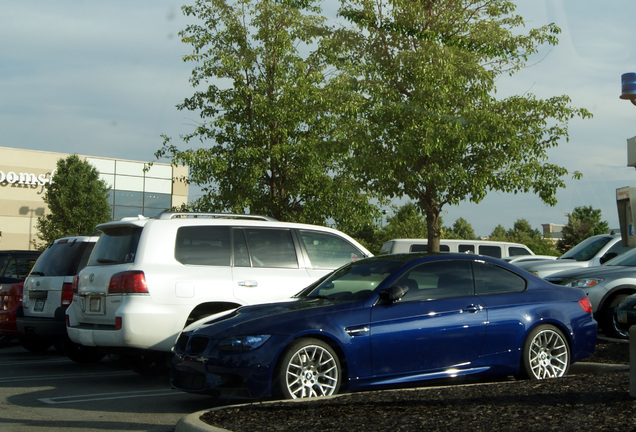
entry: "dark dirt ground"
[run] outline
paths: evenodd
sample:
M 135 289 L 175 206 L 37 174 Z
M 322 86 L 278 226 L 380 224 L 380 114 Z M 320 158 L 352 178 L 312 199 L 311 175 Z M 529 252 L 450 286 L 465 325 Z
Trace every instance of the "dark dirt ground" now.
M 347 394 L 331 398 L 307 401 L 257 403 L 225 408 L 206 412 L 201 418 L 205 423 L 234 432 L 260 432 L 299 431 L 308 432 L 341 431 L 353 432 L 422 431 L 542 431 L 603 431 L 636 432 L 636 399 L 629 395 L 629 372 L 626 367 L 611 367 L 601 373 L 575 367 L 567 377 L 550 380 L 534 381 L 509 379 L 501 381 L 458 386 L 435 386 L 412 389 L 378 391 Z M 599 340 L 595 354 L 584 362 L 629 365 L 629 344 Z

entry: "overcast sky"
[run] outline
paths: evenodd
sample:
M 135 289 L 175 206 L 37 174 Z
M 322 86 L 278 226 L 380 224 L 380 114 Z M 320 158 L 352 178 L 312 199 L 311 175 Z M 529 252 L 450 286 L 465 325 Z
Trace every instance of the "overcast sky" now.
M 191 129 L 196 120 L 190 113 L 178 111 L 174 106 L 192 93 L 188 81 L 191 65 L 182 62 L 182 56 L 189 53 L 189 47 L 181 43 L 177 34 L 187 22 L 179 7 L 186 1 L 159 0 L 57 1 L 5 1 L 0 16 L 0 116 L 1 146 L 145 161 L 153 161 L 155 152 L 161 147 L 160 133 L 176 137 Z M 566 215 L 576 207 L 588 205 L 602 210 L 603 217 L 613 227 L 619 227 L 615 199 L 616 188 L 636 185 L 636 170 L 627 166 L 626 139 L 636 135 L 636 106 L 619 99 L 621 73 L 636 72 L 634 17 L 636 13 L 636 1 L 630 0 L 517 0 L 518 12 L 524 17 L 527 27 L 537 27 L 553 21 L 562 29 L 559 46 L 545 49 L 532 59 L 531 66 L 511 78 L 502 78 L 498 83 L 499 95 L 531 93 L 543 98 L 564 94 L 572 98 L 574 106 L 585 107 L 595 115 L 591 120 L 575 120 L 570 125 L 570 142 L 564 142 L 550 153 L 551 162 L 582 172 L 583 180 L 568 182 L 568 187 L 558 193 L 558 206 L 548 207 L 533 195 L 491 194 L 479 204 L 466 203 L 456 207 L 448 207 L 442 216 L 445 225 L 451 225 L 459 217 L 466 219 L 479 235 L 488 235 L 498 223 L 510 229 L 517 219 L 525 218 L 538 230 L 543 223 L 567 223 Z

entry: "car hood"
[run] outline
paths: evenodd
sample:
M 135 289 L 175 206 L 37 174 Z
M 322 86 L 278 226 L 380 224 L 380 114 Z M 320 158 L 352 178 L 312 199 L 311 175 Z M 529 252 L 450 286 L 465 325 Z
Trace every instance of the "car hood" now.
M 350 310 L 362 308 L 364 301 L 346 302 L 322 298 L 309 298 L 303 297 L 282 302 L 245 306 L 208 317 L 193 323 L 184 330 L 216 337 L 223 337 L 227 335 L 246 334 L 254 334 L 260 332 L 286 334 L 299 329 L 294 323 L 301 322 L 303 326 L 312 327 L 330 320 L 324 316 L 340 315 Z
M 619 277 L 628 273 L 632 277 L 636 277 L 636 267 L 628 266 L 599 266 L 595 267 L 578 268 L 562 271 L 549 275 L 545 279 L 549 281 L 558 280 L 567 280 L 583 278 L 598 278 Z

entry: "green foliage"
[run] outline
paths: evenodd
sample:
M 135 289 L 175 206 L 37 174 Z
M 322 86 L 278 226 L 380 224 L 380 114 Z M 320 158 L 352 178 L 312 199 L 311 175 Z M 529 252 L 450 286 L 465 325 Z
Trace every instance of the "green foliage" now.
M 378 212 L 369 202 L 370 193 L 361 193 L 357 182 L 341 163 L 349 148 L 333 139 L 337 127 L 332 113 L 334 105 L 339 104 L 338 93 L 331 91 L 327 77 L 330 52 L 324 45 L 324 40 L 331 32 L 315 1 L 272 0 L 198 0 L 182 9 L 194 22 L 179 34 L 184 42 L 192 47 L 192 52 L 183 59 L 194 64 L 190 81 L 195 93 L 178 106 L 179 110 L 195 112 L 201 119 L 192 131 L 181 137 L 184 144 L 197 146 L 182 151 L 167 135 L 156 157 L 169 157 L 174 164 L 189 165 L 189 183 L 199 185 L 205 194 L 190 207 L 198 210 L 240 212 L 268 215 L 279 220 L 323 224 L 330 219 L 340 230 L 358 230 L 372 223 Z
M 556 190 L 565 186 L 564 179 L 570 174 L 566 168 L 548 162 L 548 150 L 568 139 L 568 122 L 575 117 L 589 118 L 591 114 L 584 109 L 569 107 L 570 99 L 566 95 L 540 99 L 529 93 L 497 100 L 495 83 L 498 76 L 513 73 L 524 67 L 529 55 L 535 53 L 542 44 L 556 44 L 559 28 L 552 24 L 523 32 L 524 20 L 514 13 L 514 3 L 504 0 L 473 0 L 426 2 L 413 2 L 409 0 L 345 0 L 340 12 L 355 28 L 334 31 L 335 44 L 347 52 L 339 66 L 342 73 L 337 81 L 341 94 L 349 93 L 341 112 L 341 131 L 351 145 L 346 165 L 379 197 L 410 197 L 426 216 L 430 250 L 437 250 L 442 231 L 439 217 L 443 208 L 467 200 L 479 203 L 490 190 L 512 193 L 533 192 L 550 205 L 556 204 Z
M 494 228 L 494 229 L 490 235 L 488 240 L 499 241 L 508 241 L 508 234 L 505 228 L 500 224 Z
M 455 222 L 451 228 L 446 228 L 444 238 L 453 239 L 476 240 L 477 238 L 471 225 L 464 219 L 460 217 Z
M 562 233 L 562 237 L 557 243 L 557 249 L 563 253 L 587 238 L 596 235 L 609 233 L 609 225 L 607 221 L 601 220 L 602 214 L 600 209 L 595 209 L 590 206 L 579 206 L 574 209 L 572 213 L 568 214 L 568 222 L 563 228 Z
M 56 171 L 51 183 L 47 184 L 43 200 L 48 205 L 49 213 L 37 219 L 38 237 L 42 242 L 38 247 L 43 248 L 58 238 L 73 235 L 86 235 L 95 232 L 96 225 L 110 220 L 110 207 L 108 201 L 108 187 L 104 181 L 100 179 L 98 171 L 90 164 L 79 159 L 77 155 L 72 155 L 64 159 L 60 159 L 57 163 Z

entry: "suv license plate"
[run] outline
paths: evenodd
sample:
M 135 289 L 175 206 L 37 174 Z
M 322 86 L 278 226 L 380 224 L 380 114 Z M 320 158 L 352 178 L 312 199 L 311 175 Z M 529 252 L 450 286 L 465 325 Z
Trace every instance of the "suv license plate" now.
M 44 309 L 44 300 L 40 299 L 37 299 L 35 302 L 33 309 L 34 312 L 42 312 Z
M 100 312 L 101 310 L 101 298 L 99 297 L 90 297 L 89 302 L 89 311 L 92 312 Z
M 627 323 L 627 315 L 626 311 L 621 310 L 617 310 L 619 311 L 616 311 L 617 315 L 617 321 L 621 323 Z

